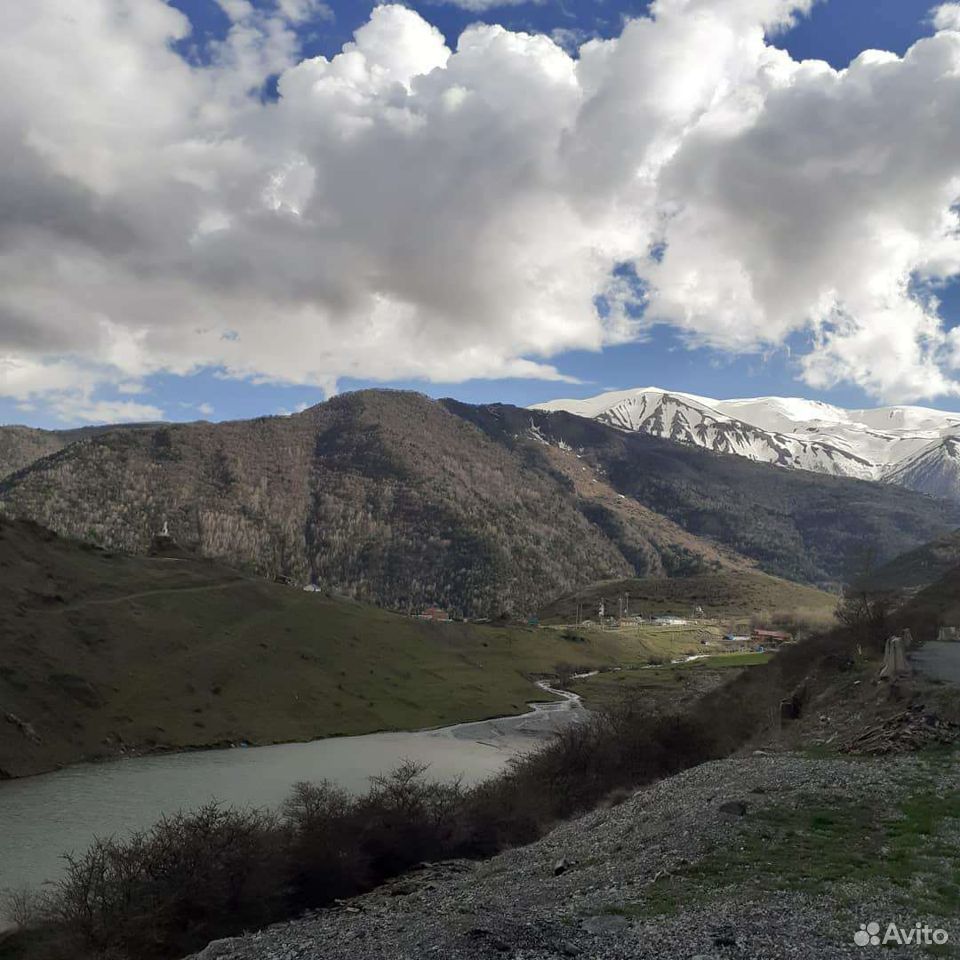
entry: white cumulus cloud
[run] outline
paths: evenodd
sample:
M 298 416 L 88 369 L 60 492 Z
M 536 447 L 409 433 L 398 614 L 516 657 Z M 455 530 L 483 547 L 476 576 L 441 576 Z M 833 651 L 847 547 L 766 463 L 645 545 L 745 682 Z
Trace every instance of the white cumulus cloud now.
M 471 12 L 480 13 L 498 8 L 523 5 L 524 4 L 542 4 L 547 0 L 433 0 L 438 3 L 446 3 Z
M 960 30 L 960 3 L 954 2 L 941 4 L 932 11 L 932 21 L 936 30 Z
M 220 0 L 232 24 L 205 67 L 188 64 L 172 45 L 190 35 L 188 19 L 161 0 L 33 0 L 13 6 L 0 37 L 0 143 L 0 396 L 29 401 L 88 403 L 98 385 L 138 383 L 154 372 L 186 374 L 211 366 L 223 375 L 334 388 L 339 378 L 462 380 L 473 377 L 563 377 L 554 358 L 568 349 L 594 349 L 643 337 L 654 323 L 672 325 L 691 343 L 758 352 L 799 336 L 812 344 L 802 374 L 815 387 L 849 380 L 886 399 L 904 400 L 957 392 L 958 346 L 943 326 L 932 290 L 960 272 L 960 40 L 953 3 L 932 13 L 933 34 L 902 56 L 868 50 L 845 70 L 794 60 L 776 46 L 776 32 L 810 5 L 782 0 L 656 0 L 650 17 L 628 21 L 616 39 L 587 41 L 574 57 L 549 38 L 482 24 L 466 29 L 452 51 L 426 19 L 402 5 L 379 6 L 337 57 L 300 59 L 295 25 L 327 9 L 311 0 L 281 0 L 265 11 L 242 0 Z M 263 103 L 259 89 L 277 74 L 279 101 Z M 641 286 L 647 305 L 642 317 L 632 305 Z

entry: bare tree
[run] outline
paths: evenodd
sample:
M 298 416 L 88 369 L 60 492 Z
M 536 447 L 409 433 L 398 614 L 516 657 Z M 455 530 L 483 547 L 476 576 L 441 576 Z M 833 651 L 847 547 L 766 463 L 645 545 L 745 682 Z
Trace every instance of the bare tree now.
M 880 645 L 886 638 L 890 616 L 902 600 L 902 592 L 885 584 L 878 575 L 879 564 L 875 550 L 871 548 L 862 552 L 852 563 L 836 609 L 837 619 L 853 631 L 861 643 Z

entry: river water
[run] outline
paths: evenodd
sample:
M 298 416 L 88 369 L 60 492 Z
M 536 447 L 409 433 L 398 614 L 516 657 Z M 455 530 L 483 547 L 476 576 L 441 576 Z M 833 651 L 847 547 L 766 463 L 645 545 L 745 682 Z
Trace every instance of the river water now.
M 83 851 L 95 836 L 122 836 L 151 825 L 163 814 L 195 808 L 213 799 L 235 806 L 277 806 L 296 781 L 329 780 L 354 793 L 365 789 L 371 776 L 390 771 L 405 759 L 429 764 L 428 775 L 439 780 L 461 777 L 466 785 L 500 772 L 511 758 L 533 749 L 567 723 L 576 722 L 585 714 L 576 696 L 539 684 L 545 691 L 565 698 L 555 703 L 531 704 L 531 713 L 425 731 L 383 733 L 270 746 L 169 754 L 94 764 L 78 764 L 50 774 L 0 783 L 0 890 L 36 887 L 60 875 L 64 851 Z

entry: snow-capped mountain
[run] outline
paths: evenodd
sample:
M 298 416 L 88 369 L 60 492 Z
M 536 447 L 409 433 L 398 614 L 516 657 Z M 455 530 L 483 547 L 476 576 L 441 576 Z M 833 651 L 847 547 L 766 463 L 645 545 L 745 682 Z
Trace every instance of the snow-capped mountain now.
M 933 441 L 916 453 L 907 457 L 887 473 L 884 480 L 936 496 L 960 500 L 960 435 L 952 435 Z
M 960 499 L 960 414 L 912 406 L 895 406 L 873 409 L 847 410 L 817 401 L 774 397 L 720 400 L 650 387 L 604 394 L 583 400 L 563 399 L 535 405 L 535 409 L 551 411 L 561 410 L 600 421 L 626 431 L 641 432 L 786 467 L 894 483 L 932 495 Z

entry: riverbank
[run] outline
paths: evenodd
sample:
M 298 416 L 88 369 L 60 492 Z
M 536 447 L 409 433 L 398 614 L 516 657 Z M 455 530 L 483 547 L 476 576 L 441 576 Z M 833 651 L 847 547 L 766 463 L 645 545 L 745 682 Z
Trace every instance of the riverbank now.
M 192 751 L 105 763 L 73 765 L 55 773 L 0 784 L 0 890 L 37 887 L 62 875 L 62 853 L 83 850 L 98 836 L 123 836 L 149 827 L 162 816 L 199 807 L 213 800 L 228 800 L 234 806 L 275 808 L 287 797 L 296 782 L 329 780 L 354 795 L 366 791 L 372 777 L 390 772 L 404 758 L 427 766 L 432 778 L 473 784 L 502 771 L 512 759 L 536 747 L 585 715 L 578 695 L 555 687 L 542 680 L 531 686 L 541 696 L 518 715 L 484 719 L 440 728 L 320 740 L 312 742 L 216 751 Z
M 960 763 L 956 754 L 873 759 L 816 759 L 796 754 L 750 756 L 707 763 L 633 793 L 623 802 L 561 825 L 538 842 L 479 863 L 459 861 L 431 865 L 367 895 L 248 936 L 220 941 L 195 956 L 199 960 L 414 960 L 434 956 L 462 960 L 509 956 L 533 960 L 583 956 L 592 960 L 726 958 L 774 960 L 862 957 L 853 937 L 864 923 L 877 922 L 913 929 L 917 922 L 946 931 L 951 944 L 960 944 L 955 865 L 960 849 Z M 915 946 L 887 948 L 883 955 L 893 958 L 922 956 Z

